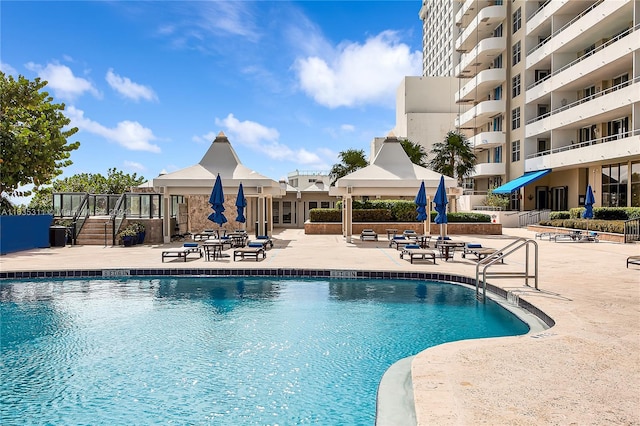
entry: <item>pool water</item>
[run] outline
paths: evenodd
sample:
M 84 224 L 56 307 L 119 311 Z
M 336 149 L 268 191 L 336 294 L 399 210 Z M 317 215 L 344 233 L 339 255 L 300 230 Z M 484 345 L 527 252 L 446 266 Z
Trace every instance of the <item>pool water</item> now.
M 156 278 L 117 280 L 11 281 L 0 283 L 0 411 L 0 424 L 213 424 L 217 425 L 374 424 L 376 389 L 383 374 L 392 363 L 435 345 L 462 339 L 524 334 L 529 327 L 490 299 L 486 304 L 476 302 L 474 291 L 457 285 L 418 281 L 360 280 L 294 280 L 263 278 Z

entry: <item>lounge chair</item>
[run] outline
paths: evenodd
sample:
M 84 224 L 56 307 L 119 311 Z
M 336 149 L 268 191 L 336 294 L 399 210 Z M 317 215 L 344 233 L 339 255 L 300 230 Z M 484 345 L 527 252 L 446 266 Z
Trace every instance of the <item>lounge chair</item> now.
M 182 258 L 184 262 L 186 262 L 188 254 L 195 253 L 199 254 L 199 257 L 202 258 L 203 254 L 199 244 L 195 243 L 184 243 L 183 247 L 172 248 L 163 250 L 162 255 L 162 263 L 168 257 L 173 257 Z
M 462 258 L 466 258 L 467 255 L 471 255 L 476 257 L 475 261 L 480 261 L 486 257 L 498 252 L 498 250 L 493 248 L 482 247 L 482 245 L 478 243 L 466 243 L 464 246 L 462 254 L 461 253 Z M 504 263 L 504 260 L 501 261 Z
M 266 240 L 270 246 L 272 249 L 274 245 L 274 244 L 273 240 L 267 235 L 258 235 L 256 238 L 256 240 Z
M 415 244 L 415 242 L 406 238 L 403 236 L 396 236 L 389 242 L 389 247 L 394 247 L 395 245 L 396 250 L 399 250 L 408 244 Z
M 247 247 L 252 247 L 257 248 L 255 247 L 260 247 L 266 250 L 268 245 L 269 245 L 269 241 L 267 240 L 251 240 L 247 242 Z
M 403 236 L 408 239 L 414 239 L 417 237 L 417 233 L 415 230 L 407 229 L 403 231 Z
M 436 255 L 433 250 L 425 249 L 416 244 L 407 244 L 402 250 L 399 257 L 403 260 L 405 255 L 408 255 L 411 263 L 413 264 L 414 259 L 432 260 L 435 265 L 436 261 L 435 259 Z
M 360 240 L 364 241 L 368 239 L 376 241 L 378 241 L 378 234 L 372 229 L 363 229 L 360 235 Z
M 245 257 L 253 257 L 257 262 L 259 259 L 259 257 L 261 254 L 263 259 L 266 258 L 266 250 L 262 247 L 243 247 L 234 249 L 234 255 L 233 260 L 236 261 L 237 257 L 240 257 L 243 261 Z
M 631 264 L 636 265 L 640 265 L 640 255 L 637 255 L 633 256 L 629 256 L 626 261 L 626 267 L 628 268 L 630 263 Z

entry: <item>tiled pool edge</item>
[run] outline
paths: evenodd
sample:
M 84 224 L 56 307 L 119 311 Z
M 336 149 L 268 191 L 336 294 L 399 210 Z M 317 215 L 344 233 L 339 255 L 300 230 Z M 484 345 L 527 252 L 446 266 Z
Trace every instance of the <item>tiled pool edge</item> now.
M 66 278 L 126 277 L 147 276 L 187 276 L 200 277 L 251 276 L 302 278 L 370 279 L 396 279 L 437 281 L 463 284 L 475 287 L 475 278 L 452 274 L 421 272 L 383 271 L 374 271 L 323 269 L 278 268 L 244 268 L 232 269 L 198 268 L 115 268 L 113 269 L 90 269 L 43 271 L 18 271 L 0 272 L 0 280 L 19 279 Z M 516 305 L 529 312 L 551 327 L 555 324 L 554 320 L 541 310 L 520 297 Z M 507 299 L 507 291 L 488 283 L 486 284 L 487 291 L 505 300 Z

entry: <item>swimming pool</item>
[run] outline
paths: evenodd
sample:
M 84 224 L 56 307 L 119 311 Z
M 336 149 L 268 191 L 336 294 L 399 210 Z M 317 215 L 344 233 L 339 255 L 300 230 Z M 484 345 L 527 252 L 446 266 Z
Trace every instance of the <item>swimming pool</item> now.
M 380 378 L 391 364 L 431 346 L 455 340 L 527 333 L 528 326 L 494 302 L 477 303 L 473 290 L 457 285 L 405 280 L 302 280 L 271 278 L 146 278 L 115 280 L 99 279 L 44 281 L 8 281 L 0 283 L 1 352 L 0 419 L 5 424 L 128 424 L 373 424 L 375 417 L 375 395 Z

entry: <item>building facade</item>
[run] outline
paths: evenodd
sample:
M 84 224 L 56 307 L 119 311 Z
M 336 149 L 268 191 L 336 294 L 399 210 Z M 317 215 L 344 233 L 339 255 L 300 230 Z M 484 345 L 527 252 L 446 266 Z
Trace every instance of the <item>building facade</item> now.
M 455 18 L 460 6 L 458 2 L 451 0 L 423 0 L 419 14 L 422 24 L 423 77 L 445 77 L 454 75 L 454 70 L 461 55 L 455 51 L 454 44 L 457 33 L 457 28 L 455 24 Z
M 595 190 L 597 206 L 640 206 L 640 2 L 636 0 L 604 0 L 588 1 L 460 0 L 454 23 L 458 30 L 454 46 L 461 56 L 454 73 L 461 83 L 455 98 L 457 102 L 468 106 L 468 110 L 458 116 L 454 124 L 468 135 L 478 158 L 478 163 L 465 188 L 467 194 L 477 199 L 477 205 L 489 189 L 511 194 L 511 208 L 518 210 L 546 209 L 565 210 L 583 205 L 587 184 Z M 513 189 L 509 182 L 526 174 L 525 185 Z

